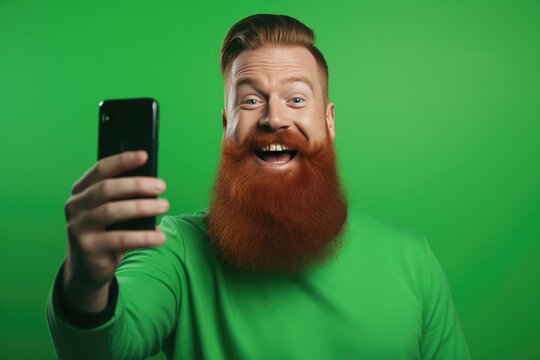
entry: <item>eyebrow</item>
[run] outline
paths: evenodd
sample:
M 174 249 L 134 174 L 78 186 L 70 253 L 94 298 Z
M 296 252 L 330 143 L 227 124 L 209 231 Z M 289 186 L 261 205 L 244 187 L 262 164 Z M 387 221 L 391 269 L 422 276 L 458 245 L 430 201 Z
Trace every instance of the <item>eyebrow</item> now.
M 285 85 L 290 83 L 299 82 L 306 84 L 310 89 L 312 93 L 315 93 L 313 84 L 309 78 L 305 76 L 294 76 L 287 78 L 283 79 L 278 83 L 281 85 Z M 250 77 L 239 77 L 235 83 L 235 88 L 238 88 L 243 85 L 249 85 L 253 87 L 259 91 L 258 81 L 254 78 Z

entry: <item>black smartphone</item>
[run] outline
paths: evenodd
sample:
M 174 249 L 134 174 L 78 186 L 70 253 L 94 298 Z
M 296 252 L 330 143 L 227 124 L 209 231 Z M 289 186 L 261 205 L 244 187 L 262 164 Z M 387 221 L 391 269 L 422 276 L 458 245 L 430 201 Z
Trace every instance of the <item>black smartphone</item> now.
M 142 166 L 119 175 L 118 177 L 147 176 L 157 177 L 157 163 L 159 119 L 158 102 L 152 98 L 136 98 L 134 99 L 126 99 L 104 100 L 99 103 L 99 126 L 98 149 L 98 159 L 117 154 L 125 151 L 144 150 L 148 153 L 148 161 Z M 128 220 L 106 226 L 106 230 L 155 230 L 156 216 Z

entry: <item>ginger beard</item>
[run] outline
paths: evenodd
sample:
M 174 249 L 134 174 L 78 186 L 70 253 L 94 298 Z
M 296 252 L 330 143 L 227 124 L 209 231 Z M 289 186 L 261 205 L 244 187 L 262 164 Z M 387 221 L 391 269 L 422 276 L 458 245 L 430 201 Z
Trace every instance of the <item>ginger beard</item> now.
M 335 154 L 328 130 L 325 142 L 310 145 L 304 136 L 285 129 L 268 134 L 259 130 L 249 136 L 243 144 L 239 145 L 225 138 L 222 145 L 222 156 L 212 194 L 207 221 L 209 237 L 216 252 L 226 263 L 242 269 L 253 271 L 297 273 L 314 262 L 328 260 L 340 246 L 339 235 L 347 218 L 347 205 L 337 174 Z M 296 162 L 285 168 L 266 166 L 263 159 Z M 272 144 L 281 144 L 294 151 L 270 152 L 261 150 Z

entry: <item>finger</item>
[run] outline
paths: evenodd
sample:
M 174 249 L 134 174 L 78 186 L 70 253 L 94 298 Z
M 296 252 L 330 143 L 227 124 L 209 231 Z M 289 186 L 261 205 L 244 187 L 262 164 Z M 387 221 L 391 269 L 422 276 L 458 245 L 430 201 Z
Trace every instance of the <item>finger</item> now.
M 83 237 L 81 237 L 81 249 L 88 253 L 119 252 L 140 248 L 152 247 L 161 245 L 166 240 L 166 236 L 164 233 L 156 231 L 108 231 L 106 232 L 95 232 L 87 234 Z
M 72 209 L 91 209 L 108 202 L 115 200 L 137 197 L 145 197 L 154 196 L 164 192 L 166 188 L 166 184 L 163 180 L 152 177 L 128 177 L 126 178 L 120 178 L 106 179 L 92 185 L 81 193 L 74 196 L 72 200 Z
M 106 203 L 86 212 L 82 213 L 80 222 L 83 229 L 103 228 L 105 226 L 121 221 L 137 218 L 154 216 L 168 211 L 169 204 L 167 200 L 161 198 L 159 199 L 146 199 L 126 200 L 110 202 Z
M 142 166 L 147 160 L 148 156 L 145 150 L 139 151 L 129 151 L 114 155 L 101 159 L 97 162 L 88 170 L 82 176 L 73 186 L 71 192 L 73 194 L 77 194 L 83 191 L 91 185 L 103 179 L 114 177 L 132 169 Z

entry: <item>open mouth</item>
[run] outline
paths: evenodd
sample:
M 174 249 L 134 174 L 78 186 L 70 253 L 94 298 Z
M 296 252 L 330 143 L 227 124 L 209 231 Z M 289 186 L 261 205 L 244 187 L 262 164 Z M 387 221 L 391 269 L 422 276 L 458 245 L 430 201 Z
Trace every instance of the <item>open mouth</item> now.
M 297 154 L 297 150 L 293 150 L 281 144 L 272 144 L 270 145 L 255 151 L 255 154 L 262 160 L 270 164 L 278 165 L 285 164 L 291 161 Z

